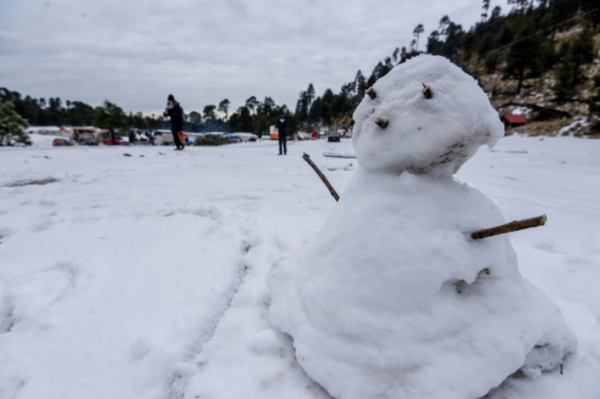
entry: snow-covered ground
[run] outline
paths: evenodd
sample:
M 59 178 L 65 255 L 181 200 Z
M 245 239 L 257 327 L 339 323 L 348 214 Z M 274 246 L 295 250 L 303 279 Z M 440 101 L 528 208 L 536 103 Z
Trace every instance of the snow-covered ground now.
M 163 147 L 90 147 L 0 149 L 0 398 L 250 398 L 326 398 L 330 397 L 304 374 L 296 362 L 289 338 L 271 329 L 268 322 L 269 295 L 265 279 L 273 264 L 310 246 L 336 204 L 322 183 L 300 156 L 308 152 L 341 194 L 357 168 L 356 160 L 321 157 L 325 152 L 353 153 L 350 141 L 340 143 L 290 142 L 288 157 L 277 156 L 276 141 L 215 147 L 195 147 L 179 153 Z M 534 381 L 514 379 L 490 395 L 494 398 L 600 398 L 600 244 L 600 141 L 565 138 L 509 138 L 502 139 L 493 151 L 484 147 L 455 177 L 489 196 L 503 212 L 507 221 L 546 214 L 549 222 L 545 227 L 511 234 L 522 274 L 547 293 L 558 306 L 579 340 L 578 351 L 564 364 L 564 374 L 548 373 Z M 25 183 L 49 178 L 58 180 L 42 185 Z

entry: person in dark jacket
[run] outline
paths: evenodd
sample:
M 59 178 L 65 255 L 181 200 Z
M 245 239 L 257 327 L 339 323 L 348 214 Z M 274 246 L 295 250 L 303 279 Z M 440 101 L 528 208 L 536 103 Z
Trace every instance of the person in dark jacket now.
M 182 133 L 184 124 L 183 110 L 179 103 L 175 100 L 173 95 L 171 93 L 168 97 L 167 107 L 164 113 L 164 116 L 169 116 L 171 121 L 171 129 L 173 136 L 174 141 L 177 150 L 183 150 L 185 146 Z
M 287 156 L 287 141 L 286 143 L 287 137 L 287 121 L 284 114 L 282 114 L 279 121 L 277 122 L 275 126 L 278 130 L 279 151 L 279 155 L 282 155 L 282 148 L 283 150 L 283 154 Z

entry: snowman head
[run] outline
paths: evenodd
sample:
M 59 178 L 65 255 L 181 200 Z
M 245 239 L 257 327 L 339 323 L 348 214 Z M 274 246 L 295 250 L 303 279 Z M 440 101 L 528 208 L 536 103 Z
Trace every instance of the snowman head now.
M 421 55 L 397 66 L 385 76 L 377 81 L 367 93 L 354 114 L 353 142 L 358 162 L 365 169 L 400 173 L 407 171 L 417 174 L 428 174 L 438 176 L 455 174 L 467 160 L 473 156 L 481 145 L 486 144 L 491 147 L 504 135 L 504 127 L 497 112 L 491 105 L 487 96 L 474 79 L 444 57 Z

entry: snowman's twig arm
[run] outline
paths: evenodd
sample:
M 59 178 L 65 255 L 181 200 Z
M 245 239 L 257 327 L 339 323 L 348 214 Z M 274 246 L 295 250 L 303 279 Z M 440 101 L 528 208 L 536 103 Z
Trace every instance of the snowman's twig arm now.
M 304 153 L 303 158 L 313 169 L 321 179 L 326 186 L 333 197 L 336 201 L 339 201 L 339 196 L 335 190 L 331 185 L 328 180 L 323 174 L 317 166 L 313 163 L 308 154 Z
M 471 237 L 476 240 L 517 231 L 521 230 L 545 225 L 547 219 L 545 215 L 533 218 L 519 221 L 514 221 L 510 223 L 488 229 L 477 231 L 471 234 Z

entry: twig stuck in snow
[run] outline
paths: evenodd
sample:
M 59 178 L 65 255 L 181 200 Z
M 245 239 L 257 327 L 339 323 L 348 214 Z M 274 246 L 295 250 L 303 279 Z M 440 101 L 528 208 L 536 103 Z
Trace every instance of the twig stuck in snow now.
M 339 201 L 339 196 L 335 190 L 331 185 L 328 180 L 323 174 L 317 166 L 313 163 L 308 154 L 304 153 L 303 158 L 313 169 L 321 179 L 326 186 L 333 197 L 336 201 Z
M 425 97 L 425 98 L 430 99 L 433 97 L 433 92 L 432 94 L 431 88 L 423 83 L 423 87 L 424 87 L 422 91 Z
M 384 129 L 388 127 L 389 123 L 388 121 L 383 120 L 379 118 L 378 117 L 375 121 L 375 122 L 380 128 Z
M 371 99 L 375 99 L 377 96 L 377 94 L 373 88 L 371 86 L 366 92 L 366 93 Z
M 510 223 L 499 226 L 493 228 L 481 230 L 473 233 L 470 236 L 474 239 L 481 239 L 493 236 L 504 234 L 521 230 L 545 225 L 547 218 L 544 214 L 543 216 L 533 218 L 519 221 L 514 221 Z

